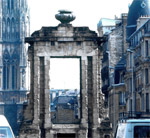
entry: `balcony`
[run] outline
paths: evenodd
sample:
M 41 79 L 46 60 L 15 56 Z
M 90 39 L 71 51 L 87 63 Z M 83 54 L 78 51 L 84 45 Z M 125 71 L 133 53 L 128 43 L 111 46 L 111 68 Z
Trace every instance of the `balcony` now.
M 149 118 L 150 116 L 150 112 L 142 112 L 128 111 L 130 112 L 125 112 L 119 113 L 119 120 L 133 118 Z

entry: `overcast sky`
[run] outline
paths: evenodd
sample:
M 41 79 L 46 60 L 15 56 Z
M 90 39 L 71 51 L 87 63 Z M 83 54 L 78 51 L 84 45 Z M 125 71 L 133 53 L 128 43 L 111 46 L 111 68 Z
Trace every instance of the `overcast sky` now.
M 43 26 L 57 26 L 59 23 L 60 22 L 55 19 L 55 14 L 61 9 L 65 9 L 73 11 L 73 12 L 76 17 L 76 19 L 71 23 L 75 26 L 87 26 L 92 30 L 97 31 L 97 24 L 101 18 L 110 18 L 114 19 L 115 15 L 116 16 L 120 17 L 121 13 L 127 13 L 129 4 L 131 4 L 132 0 L 28 0 L 29 5 L 30 9 L 30 13 L 31 21 L 30 19 L 31 25 L 31 33 L 36 30 L 38 30 Z
M 80 87 L 80 63 L 79 59 L 75 58 L 68 58 L 70 59 L 66 58 L 65 59 L 63 58 L 51 58 L 50 63 L 51 67 L 50 72 L 50 88 L 57 89 L 79 89 Z

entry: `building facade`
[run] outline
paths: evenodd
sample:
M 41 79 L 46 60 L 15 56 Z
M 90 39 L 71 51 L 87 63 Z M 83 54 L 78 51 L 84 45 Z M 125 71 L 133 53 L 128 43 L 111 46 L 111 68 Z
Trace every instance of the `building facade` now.
M 127 55 L 127 65 L 126 67 L 127 71 L 126 75 L 127 93 L 127 102 L 128 108 L 127 106 L 127 111 L 131 113 L 131 116 L 135 116 L 138 112 L 145 112 L 147 107 L 147 112 L 149 107 L 149 103 L 145 103 L 145 101 L 149 102 L 149 93 L 146 89 L 146 85 L 150 82 L 147 82 L 149 81 L 144 79 L 145 75 L 145 71 L 147 74 L 147 78 L 149 78 L 148 73 L 149 71 L 145 64 L 149 64 L 146 61 L 149 54 L 148 55 L 149 47 L 149 27 L 150 11 L 150 1 L 148 0 L 147 1 L 143 0 L 137 1 L 139 0 L 134 0 L 131 5 L 129 9 L 127 24 L 127 40 L 128 44 Z M 139 96 L 142 91 L 146 91 L 140 95 L 142 96 Z
M 143 116 L 150 114 L 150 94 L 149 89 L 150 91 L 149 82 L 150 84 L 149 77 L 149 71 L 150 73 L 149 65 L 150 37 L 150 17 L 140 17 L 138 20 L 138 22 L 142 22 L 143 23 L 139 25 L 141 26 L 129 37 L 129 47 L 127 56 L 128 60 L 127 65 L 126 82 L 127 86 L 127 102 L 128 100 L 127 107 L 128 107 L 127 111 L 130 112 L 131 117 L 132 116 L 136 116 L 136 114 L 140 114 Z
M 24 43 L 24 38 L 29 35 L 29 14 L 27 0 L 1 0 L 0 3 L 0 113 L 5 115 L 9 121 L 14 131 L 18 130 L 17 121 L 19 121 L 23 103 L 24 102 L 26 101 L 26 94 L 27 90 L 26 85 L 26 74 L 27 58 L 26 53 L 27 55 L 26 47 Z M 13 115 L 14 119 L 11 119 Z
M 102 92 L 104 93 L 105 97 L 105 107 L 106 109 L 113 127 L 113 129 L 115 125 L 113 124 L 117 124 L 117 121 L 119 112 L 125 111 L 125 110 L 124 106 L 122 109 L 123 102 L 119 104 L 118 105 L 119 95 L 121 95 L 124 91 L 125 93 L 125 85 L 123 81 L 122 81 L 118 72 L 123 68 L 125 68 L 124 64 L 125 62 L 122 57 L 123 57 L 124 53 L 125 50 L 127 45 L 125 39 L 126 34 L 127 14 L 122 14 L 120 19 L 114 20 L 115 22 L 115 24 L 113 28 L 105 33 L 103 36 L 105 38 L 105 42 L 103 44 L 103 51 L 102 68 L 101 72 L 102 78 Z M 98 28 L 105 26 L 105 25 L 101 26 L 98 26 Z M 103 29 L 98 29 L 99 31 Z M 101 32 L 98 33 L 101 34 Z M 123 92 L 122 90 L 123 88 Z
M 113 127 L 113 131 L 115 132 L 116 126 L 119 120 L 124 118 L 131 117 L 140 117 L 140 115 L 147 116 L 143 114 L 149 114 L 149 89 L 148 85 L 149 83 L 149 69 L 148 65 L 149 45 L 149 26 L 150 4 L 150 0 L 133 0 L 132 4 L 130 5 L 128 14 L 122 14 L 122 19 L 120 24 L 116 24 L 116 27 L 107 34 L 107 39 L 103 46 L 102 74 L 102 91 L 105 95 L 108 107 L 109 113 L 109 117 Z M 114 42 L 113 39 L 109 39 L 113 36 L 113 38 L 118 38 Z

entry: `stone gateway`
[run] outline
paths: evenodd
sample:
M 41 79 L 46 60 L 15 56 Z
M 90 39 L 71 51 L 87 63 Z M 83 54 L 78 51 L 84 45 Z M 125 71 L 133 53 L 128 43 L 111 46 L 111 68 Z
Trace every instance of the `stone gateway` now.
M 24 115 L 24 122 L 20 134 L 20 138 L 58 138 L 100 138 L 100 121 L 98 121 L 102 119 L 102 111 L 103 113 L 102 100 L 103 96 L 101 92 L 100 72 L 101 66 L 100 62 L 101 56 L 100 44 L 103 42 L 103 38 L 98 37 L 96 33 L 92 31 L 87 27 L 74 27 L 68 23 L 62 23 L 55 27 L 43 27 L 39 30 L 34 32 L 31 37 L 26 37 L 25 41 L 30 44 L 29 50 L 30 72 L 30 77 L 31 81 L 30 88 L 30 92 L 28 101 L 28 105 L 25 110 Z M 49 73 L 51 69 L 50 64 L 50 58 L 61 58 L 78 58 L 80 61 L 80 117 L 78 123 L 66 123 L 68 124 L 60 123 L 53 123 L 51 118 L 52 116 L 50 102 L 50 77 Z

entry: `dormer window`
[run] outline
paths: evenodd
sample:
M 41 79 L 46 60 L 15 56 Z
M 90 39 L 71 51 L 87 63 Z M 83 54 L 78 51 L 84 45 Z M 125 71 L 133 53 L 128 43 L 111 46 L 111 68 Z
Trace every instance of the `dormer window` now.
M 51 46 L 55 46 L 55 42 L 53 41 L 51 41 Z

